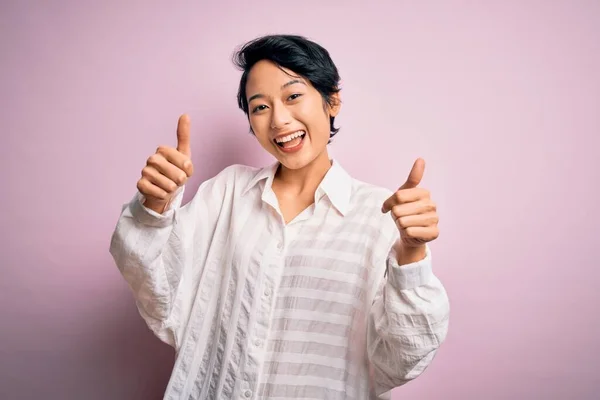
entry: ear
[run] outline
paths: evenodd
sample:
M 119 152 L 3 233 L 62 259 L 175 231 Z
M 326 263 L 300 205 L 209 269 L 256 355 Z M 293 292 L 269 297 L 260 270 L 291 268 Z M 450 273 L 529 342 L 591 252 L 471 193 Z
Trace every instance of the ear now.
M 328 104 L 329 113 L 331 117 L 335 117 L 338 115 L 341 108 L 341 99 L 340 92 L 338 91 L 330 96 L 330 103 L 332 104 Z

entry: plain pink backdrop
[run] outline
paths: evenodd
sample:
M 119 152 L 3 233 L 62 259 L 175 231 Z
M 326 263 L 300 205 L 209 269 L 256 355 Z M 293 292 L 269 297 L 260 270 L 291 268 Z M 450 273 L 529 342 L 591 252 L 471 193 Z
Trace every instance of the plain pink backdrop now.
M 116 1 L 88 2 L 64 1 L 2 1 L 0 7 L 0 170 L 2 174 L 0 314 L 0 399 L 160 399 L 173 364 L 173 351 L 153 337 L 138 315 L 130 293 L 108 254 L 109 239 L 123 203 L 131 198 L 144 161 L 160 144 L 175 145 L 175 124 L 180 113 L 189 112 L 193 125 L 193 155 L 196 169 L 186 201 L 201 182 L 233 162 L 259 166 L 273 161 L 254 141 L 235 99 L 239 75 L 230 62 L 235 46 L 264 33 L 300 33 L 328 47 L 343 76 L 343 108 L 338 121 L 342 128 L 330 151 L 354 177 L 394 189 L 403 182 L 416 156 L 427 160 L 424 184 L 439 204 L 441 236 L 433 245 L 435 270 L 448 289 L 452 309 L 449 336 L 430 368 L 417 380 L 393 392 L 396 399 L 597 399 L 600 391 L 600 295 L 598 212 L 600 175 L 600 1 L 461 1 L 389 2 L 309 1 L 300 2 Z

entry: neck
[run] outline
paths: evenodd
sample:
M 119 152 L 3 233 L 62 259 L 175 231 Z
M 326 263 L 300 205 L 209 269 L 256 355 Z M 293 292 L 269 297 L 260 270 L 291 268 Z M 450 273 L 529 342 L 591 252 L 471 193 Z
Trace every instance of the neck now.
M 274 178 L 281 185 L 287 187 L 290 192 L 296 194 L 305 193 L 310 193 L 314 195 L 314 193 L 330 168 L 331 164 L 327 150 L 324 150 L 318 157 L 304 167 L 297 169 L 290 169 L 281 164 L 278 169 Z

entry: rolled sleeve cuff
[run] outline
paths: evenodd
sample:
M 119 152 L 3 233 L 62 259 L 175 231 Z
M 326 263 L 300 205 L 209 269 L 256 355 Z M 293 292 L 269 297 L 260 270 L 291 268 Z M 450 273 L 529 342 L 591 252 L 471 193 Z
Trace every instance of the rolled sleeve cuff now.
M 387 269 L 388 279 L 393 286 L 399 290 L 403 290 L 412 289 L 429 283 L 433 275 L 432 268 L 431 252 L 429 246 L 426 244 L 426 253 L 425 258 L 419 261 L 400 266 L 397 261 L 397 256 L 394 245 L 392 247 L 387 258 Z
M 173 223 L 175 210 L 181 206 L 184 190 L 183 186 L 177 189 L 177 191 L 171 202 L 165 211 L 161 214 L 154 211 L 144 206 L 145 197 L 140 193 L 138 191 L 129 204 L 129 207 L 133 218 L 137 221 L 145 225 L 155 227 L 165 227 Z

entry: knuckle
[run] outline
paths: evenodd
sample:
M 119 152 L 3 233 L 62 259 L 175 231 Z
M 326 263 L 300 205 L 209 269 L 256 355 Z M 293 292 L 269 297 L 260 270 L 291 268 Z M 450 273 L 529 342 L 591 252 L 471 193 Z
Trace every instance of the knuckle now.
M 149 177 L 153 175 L 153 168 L 149 166 L 145 166 L 141 171 L 142 178 L 143 177 Z
M 395 200 L 400 203 L 403 203 L 404 201 L 405 196 L 404 195 L 401 191 L 397 191 L 394 196 Z
M 397 219 L 396 222 L 395 221 L 397 227 L 400 232 L 400 234 L 403 238 L 405 235 L 405 229 L 401 227 Z
M 167 184 L 168 188 L 168 191 L 171 193 L 177 190 L 178 186 L 175 182 L 171 181 Z
M 162 158 L 162 157 L 159 153 L 155 153 L 150 156 L 147 161 L 147 165 L 155 165 L 159 163 Z
M 402 228 L 407 228 L 407 221 L 406 217 L 401 217 L 399 218 L 398 219 L 398 225 Z
M 430 211 L 437 211 L 437 206 L 435 202 L 431 200 L 428 203 L 428 207 Z
M 163 154 L 167 152 L 168 151 L 168 147 L 163 145 L 159 145 L 156 150 L 156 153 L 161 154 Z

